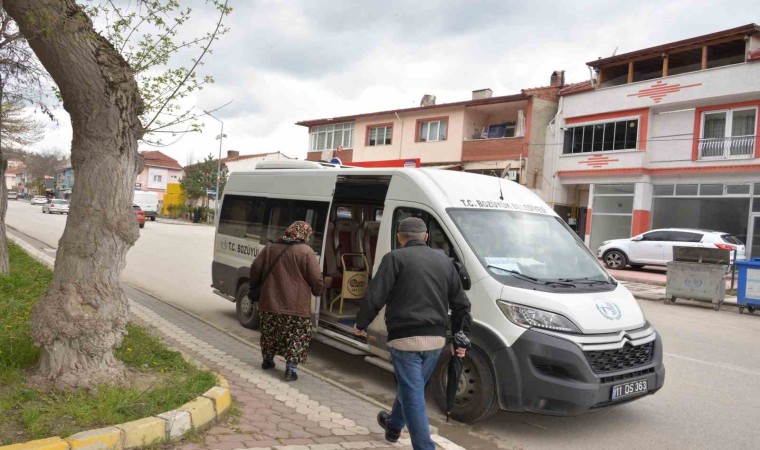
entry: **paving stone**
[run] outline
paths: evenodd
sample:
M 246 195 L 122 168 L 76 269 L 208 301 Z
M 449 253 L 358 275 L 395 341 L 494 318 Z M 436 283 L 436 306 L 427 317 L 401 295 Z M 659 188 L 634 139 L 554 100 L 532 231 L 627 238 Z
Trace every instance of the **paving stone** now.
M 169 344 L 183 351 L 205 366 L 213 369 L 224 376 L 242 413 L 233 429 L 217 425 L 205 434 L 205 445 L 185 446 L 180 448 L 210 448 L 223 450 L 238 448 L 287 448 L 293 450 L 305 445 L 310 450 L 325 450 L 357 448 L 405 448 L 392 445 L 382 439 L 382 430 L 376 425 L 375 418 L 378 406 L 319 378 L 302 371 L 297 383 L 289 384 L 282 380 L 282 361 L 278 360 L 279 370 L 263 373 L 260 368 L 261 356 L 256 349 L 168 305 L 144 296 L 132 300 L 134 314 L 155 328 Z
M 232 450 L 240 448 L 246 448 L 246 445 L 242 442 L 221 442 L 223 443 L 218 443 L 214 444 L 213 448 L 217 450 Z

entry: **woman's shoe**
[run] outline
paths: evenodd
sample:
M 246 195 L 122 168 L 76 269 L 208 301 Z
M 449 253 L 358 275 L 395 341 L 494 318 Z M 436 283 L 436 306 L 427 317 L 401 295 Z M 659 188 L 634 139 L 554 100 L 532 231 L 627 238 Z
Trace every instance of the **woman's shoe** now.
M 298 376 L 295 370 L 291 369 L 286 369 L 284 377 L 284 380 L 288 382 L 292 381 L 296 381 L 298 378 Z
M 275 363 L 274 360 L 270 359 L 264 359 L 261 365 L 261 366 L 263 370 L 267 370 L 271 369 L 275 367 Z

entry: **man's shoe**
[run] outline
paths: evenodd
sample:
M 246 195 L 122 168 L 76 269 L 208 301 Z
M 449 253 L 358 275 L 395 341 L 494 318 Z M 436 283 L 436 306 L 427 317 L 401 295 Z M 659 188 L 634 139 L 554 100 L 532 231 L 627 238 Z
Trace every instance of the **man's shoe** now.
M 400 436 L 402 430 L 395 430 L 387 426 L 388 413 L 384 411 L 380 411 L 377 416 L 377 421 L 379 425 L 385 432 L 385 439 L 392 443 L 396 443 Z
M 297 374 L 295 370 L 287 369 L 286 369 L 285 373 L 284 380 L 288 382 L 292 381 L 296 381 L 298 378 Z
M 264 359 L 261 365 L 261 366 L 263 370 L 267 370 L 271 369 L 275 367 L 275 363 L 274 360 Z

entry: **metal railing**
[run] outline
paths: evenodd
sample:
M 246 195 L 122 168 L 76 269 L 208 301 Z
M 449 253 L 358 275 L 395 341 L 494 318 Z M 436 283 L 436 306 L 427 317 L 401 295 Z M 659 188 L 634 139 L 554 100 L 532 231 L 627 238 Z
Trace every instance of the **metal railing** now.
M 755 136 L 740 136 L 736 137 L 714 138 L 704 138 L 699 140 L 699 155 L 700 159 L 716 159 L 736 157 L 751 156 L 754 154 L 755 142 Z

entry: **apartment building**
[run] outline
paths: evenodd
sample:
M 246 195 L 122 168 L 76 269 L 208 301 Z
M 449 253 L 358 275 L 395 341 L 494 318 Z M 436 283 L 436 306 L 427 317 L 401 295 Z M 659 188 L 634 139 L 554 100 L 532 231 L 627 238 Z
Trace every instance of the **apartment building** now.
M 144 169 L 137 177 L 135 184 L 135 190 L 149 191 L 156 192 L 161 202 L 167 188 L 167 183 L 179 183 L 183 175 L 183 171 L 182 167 L 176 160 L 165 154 L 159 151 L 145 151 L 141 153 L 144 160 Z
M 556 113 L 559 91 L 564 83 L 564 72 L 557 71 L 552 74 L 550 86 L 522 90 L 519 94 L 493 97 L 491 89 L 473 90 L 471 100 L 436 105 L 434 96 L 425 95 L 418 107 L 304 121 L 296 123 L 309 129 L 308 161 L 330 161 L 337 157 L 343 164 L 363 166 L 385 166 L 432 167 L 504 176 L 534 189 L 540 188 L 543 168 L 543 152 L 546 126 Z
M 55 197 L 69 200 L 73 191 L 74 179 L 74 172 L 70 159 L 66 159 L 59 164 L 55 172 Z
M 605 240 L 633 236 L 654 228 L 683 227 L 726 231 L 754 243 L 753 255 L 760 256 L 760 149 L 758 141 L 760 94 L 760 26 L 748 25 L 588 62 L 594 74 L 592 81 L 566 86 L 560 91 L 559 113 L 546 132 L 545 170 L 547 174 L 542 187 L 543 197 L 574 225 L 593 251 Z

